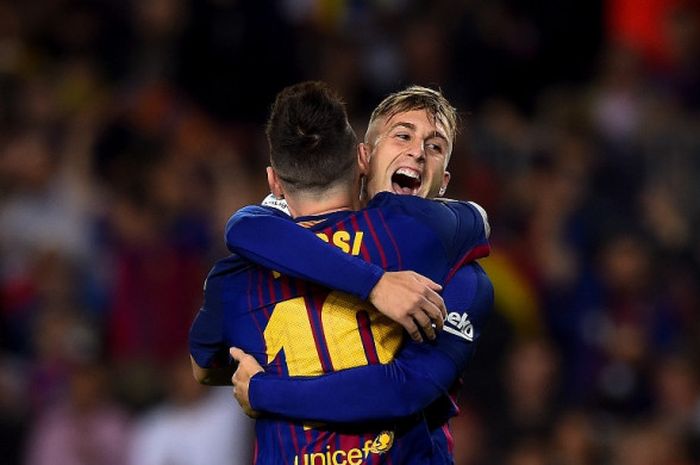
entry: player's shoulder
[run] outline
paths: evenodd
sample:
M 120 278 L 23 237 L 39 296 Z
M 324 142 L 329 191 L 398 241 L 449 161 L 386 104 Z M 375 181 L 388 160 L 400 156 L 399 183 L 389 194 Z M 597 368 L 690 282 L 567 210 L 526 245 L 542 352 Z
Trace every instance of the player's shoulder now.
M 488 238 L 490 235 L 491 229 L 486 210 L 479 204 L 473 201 L 466 201 L 444 198 L 435 199 L 436 202 L 443 204 L 449 208 L 456 209 L 468 209 L 474 212 L 476 212 L 481 219 L 484 227 L 485 236 Z
M 490 232 L 490 227 L 486 210 L 475 202 L 444 198 L 430 199 L 407 195 L 399 195 L 388 192 L 381 192 L 376 195 L 368 205 L 368 208 L 377 208 L 385 211 L 394 209 L 409 216 L 420 218 L 428 218 L 432 221 L 439 220 L 463 220 L 467 218 L 474 219 L 483 224 L 485 235 L 488 239 Z
M 243 259 L 235 253 L 216 261 L 208 273 L 205 283 L 205 288 L 211 291 L 229 286 L 231 282 L 239 278 L 243 273 L 251 268 L 251 263 Z
M 278 216 L 282 217 L 289 218 L 289 215 L 284 211 L 280 209 L 270 205 L 247 205 L 234 212 L 232 216 L 229 218 L 229 222 L 237 218 L 249 216 Z
M 275 216 L 283 218 L 290 219 L 291 217 L 281 209 L 272 206 L 264 205 L 248 205 L 243 207 L 232 214 L 225 226 L 225 235 L 227 238 L 232 229 L 233 229 L 247 220 L 257 217 L 266 217 Z
M 380 208 L 393 207 L 399 208 L 406 207 L 418 207 L 424 209 L 444 210 L 446 209 L 451 210 L 468 208 L 480 210 L 485 212 L 482 207 L 474 202 L 443 198 L 429 199 L 411 195 L 400 195 L 389 192 L 380 192 L 369 202 L 368 207 Z
M 367 208 L 377 208 L 385 210 L 395 209 L 400 210 L 404 210 L 410 212 L 436 211 L 447 210 L 451 208 L 448 203 L 441 200 L 426 199 L 421 197 L 409 195 L 400 195 L 388 192 L 379 192 L 369 203 Z

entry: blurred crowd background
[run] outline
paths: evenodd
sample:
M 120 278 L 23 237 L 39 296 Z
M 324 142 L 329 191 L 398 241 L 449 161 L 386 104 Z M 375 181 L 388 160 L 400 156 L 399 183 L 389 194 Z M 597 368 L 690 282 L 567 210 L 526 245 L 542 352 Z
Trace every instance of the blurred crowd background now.
M 413 83 L 438 86 L 462 113 L 462 129 L 452 158 L 449 197 L 476 200 L 488 210 L 493 229 L 493 255 L 483 262 L 496 288 L 496 310 L 465 379 L 460 416 L 453 421 L 457 465 L 699 465 L 700 457 L 700 4 L 689 0 L 278 0 L 26 0 L 0 0 L 0 462 L 7 465 L 233 465 L 250 463 L 250 423 L 240 415 L 228 389 L 200 388 L 190 375 L 186 344 L 188 327 L 201 301 L 202 282 L 214 260 L 226 254 L 222 238 L 224 222 L 235 209 L 264 198 L 267 152 L 262 126 L 276 91 L 303 79 L 325 79 L 345 98 L 357 132 L 363 134 L 370 110 L 388 93 Z

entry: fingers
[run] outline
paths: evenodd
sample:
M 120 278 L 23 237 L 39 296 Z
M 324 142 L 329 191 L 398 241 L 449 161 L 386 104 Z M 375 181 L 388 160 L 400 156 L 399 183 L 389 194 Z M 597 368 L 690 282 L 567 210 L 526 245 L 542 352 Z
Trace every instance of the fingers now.
M 443 299 L 440 295 L 433 291 L 428 291 L 425 295 L 426 300 L 428 301 L 430 306 L 430 310 L 437 312 L 434 316 L 431 313 L 431 318 L 435 323 L 438 327 L 438 331 L 442 329 L 444 321 L 447 315 L 447 310 Z
M 418 281 L 432 290 L 436 292 L 438 292 L 442 291 L 442 287 L 441 285 L 422 275 L 418 273 L 415 273 L 415 276 Z
M 404 320 L 401 323 L 404 328 L 412 339 L 417 342 L 423 342 L 423 338 L 413 318 L 409 317 Z
M 242 362 L 241 361 L 247 354 L 243 351 L 240 349 L 235 347 L 231 347 L 229 351 L 232 358 L 238 362 Z
M 417 312 L 414 316 L 416 322 L 425 335 L 429 340 L 434 340 L 436 336 L 435 331 L 433 327 L 432 321 L 425 313 L 421 312 Z
M 415 272 L 415 279 L 428 288 L 423 291 L 423 296 L 429 300 L 438 308 L 441 315 L 441 319 L 434 318 L 435 323 L 442 329 L 442 320 L 446 318 L 447 312 L 442 297 L 437 293 L 442 290 L 442 286 L 438 284 L 426 277 Z

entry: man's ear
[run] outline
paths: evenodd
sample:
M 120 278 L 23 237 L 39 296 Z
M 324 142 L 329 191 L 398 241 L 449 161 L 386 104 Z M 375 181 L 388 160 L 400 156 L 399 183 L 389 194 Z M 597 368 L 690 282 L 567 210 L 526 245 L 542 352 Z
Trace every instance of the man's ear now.
M 371 155 L 371 150 L 369 145 L 363 142 L 358 144 L 357 151 L 357 158 L 359 169 L 360 175 L 367 176 L 369 172 L 370 161 Z
M 278 199 L 284 199 L 284 190 L 274 169 L 270 165 L 266 169 L 268 185 L 271 193 Z
M 441 186 L 439 190 L 439 195 L 442 196 L 445 194 L 448 185 L 451 177 L 451 174 L 447 171 L 445 171 L 443 175 L 443 181 Z

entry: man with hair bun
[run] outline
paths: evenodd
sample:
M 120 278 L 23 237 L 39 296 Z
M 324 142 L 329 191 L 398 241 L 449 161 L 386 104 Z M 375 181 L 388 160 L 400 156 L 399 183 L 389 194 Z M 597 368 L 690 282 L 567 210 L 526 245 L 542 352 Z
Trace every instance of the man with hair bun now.
M 274 103 L 267 128 L 271 157 L 268 180 L 272 194 L 287 201 L 290 216 L 269 207 L 247 207 L 236 213 L 227 226 L 227 244 L 237 253 L 216 263 L 206 281 L 204 303 L 191 328 L 190 348 L 195 376 L 202 382 L 215 384 L 231 373 L 226 349 L 236 346 L 232 353 L 240 362 L 235 389 L 248 414 L 260 416 L 256 423 L 256 464 L 395 464 L 450 463 L 450 438 L 444 426 L 454 410 L 447 393 L 468 360 L 493 297 L 489 280 L 473 260 L 488 253 L 487 224 L 479 209 L 470 203 L 429 201 L 412 195 L 398 196 L 395 192 L 431 195 L 447 185 L 446 166 L 455 132 L 447 130 L 442 114 L 428 106 L 403 108 L 378 115 L 355 159 L 353 135 L 341 100 L 323 83 L 304 83 L 284 89 Z M 419 343 L 420 329 L 441 322 L 442 302 L 434 291 L 440 290 L 443 282 L 447 318 L 433 345 Z M 404 340 L 402 328 L 366 302 L 367 298 L 390 315 L 393 301 L 411 308 L 402 321 L 414 340 Z M 361 176 L 372 198 L 362 210 L 356 211 Z M 401 320 L 400 310 L 393 319 Z

